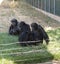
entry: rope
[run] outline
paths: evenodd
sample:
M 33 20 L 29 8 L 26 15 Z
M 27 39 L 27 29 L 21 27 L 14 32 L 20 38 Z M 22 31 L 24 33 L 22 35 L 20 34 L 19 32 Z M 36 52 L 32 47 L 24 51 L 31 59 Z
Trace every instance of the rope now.
M 29 41 L 17 42 L 5 44 L 4 42 L 4 44 L 0 44 L 0 46 L 5 46 L 17 44 L 21 43 L 25 43 L 29 44 L 30 43 L 34 43 L 41 42 L 43 40 L 39 40 L 37 41 Z M 46 40 L 53 41 L 53 40 L 46 39 Z M 54 39 L 54 41 L 55 41 L 55 40 Z
M 0 46 L 4 46 L 9 45 L 21 43 L 34 43 L 42 41 L 43 40 L 39 40 L 37 41 L 27 41 L 21 42 L 17 42 L 6 44 L 0 44 Z

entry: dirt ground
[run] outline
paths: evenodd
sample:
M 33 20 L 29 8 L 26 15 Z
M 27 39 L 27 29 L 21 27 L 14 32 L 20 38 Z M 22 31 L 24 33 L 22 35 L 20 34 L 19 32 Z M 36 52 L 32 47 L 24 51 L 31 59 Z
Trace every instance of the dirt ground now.
M 27 5 L 25 6 L 25 4 L 22 4 L 20 3 L 19 5 L 16 3 L 13 4 L 12 2 L 9 2 L 9 1 L 4 1 L 2 4 L 2 5 L 0 5 L 0 32 L 8 32 L 8 29 L 10 25 L 10 21 L 11 19 L 16 18 L 18 21 L 25 21 L 26 23 L 31 24 L 32 22 L 37 22 L 37 23 L 40 23 L 43 27 L 46 27 L 50 29 L 52 29 L 51 27 L 53 26 L 54 27 L 56 28 L 56 27 L 60 27 L 60 23 L 57 22 L 49 22 L 49 24 L 47 22 L 44 21 L 48 21 L 49 19 L 45 18 L 45 17 L 43 17 L 44 15 L 39 12 L 39 13 L 36 13 L 36 11 L 34 12 L 34 10 L 32 10 L 30 11 L 31 8 L 29 8 L 29 6 L 28 6 Z M 36 16 L 35 17 L 33 13 L 35 13 Z M 40 16 L 38 15 L 40 13 Z M 19 8 L 18 6 L 20 6 Z M 15 6 L 17 6 L 15 7 Z M 33 12 L 31 13 L 31 12 Z M 24 6 L 25 6 L 25 7 Z M 30 11 L 30 12 L 29 11 Z M 32 15 L 33 14 L 33 15 Z M 44 19 L 44 20 L 43 20 Z M 52 23 L 52 24 L 51 24 Z
M 11 4 L 9 5 L 9 2 L 3 2 L 1 6 L 0 4 L 0 32 L 8 32 L 8 29 L 11 23 L 10 24 L 11 19 L 16 18 L 19 22 L 22 21 L 26 21 L 26 23 L 30 24 L 34 21 L 37 21 L 35 20 L 34 19 L 29 17 L 30 16 L 22 15 L 20 12 L 22 11 L 20 9 L 12 7 L 10 7 L 10 5 L 13 6 Z
M 11 19 L 16 18 L 20 22 L 20 21 L 25 21 L 26 23 L 31 24 L 32 22 L 37 22 L 43 25 L 42 26 L 46 27 L 45 26 L 48 27 L 49 26 L 49 29 L 51 29 L 51 26 L 53 26 L 53 27 L 58 27 L 59 28 L 60 27 L 60 23 L 56 22 L 56 23 L 53 23 L 54 25 L 47 25 L 47 23 L 46 23 L 43 20 L 36 17 L 32 17 L 27 15 L 25 15 L 21 13 L 25 13 L 26 11 L 23 11 L 20 9 L 19 8 L 14 8 L 15 5 L 12 7 L 13 4 L 10 4 L 9 2 L 5 2 L 0 6 L 0 32 L 8 32 L 8 29 L 11 23 L 10 22 Z M 60 64 L 59 62 L 47 62 L 47 63 L 38 63 L 38 64 Z M 11 5 L 10 7 L 9 5 Z M 54 25 L 56 25 L 54 26 Z M 28 13 L 28 12 L 27 12 Z

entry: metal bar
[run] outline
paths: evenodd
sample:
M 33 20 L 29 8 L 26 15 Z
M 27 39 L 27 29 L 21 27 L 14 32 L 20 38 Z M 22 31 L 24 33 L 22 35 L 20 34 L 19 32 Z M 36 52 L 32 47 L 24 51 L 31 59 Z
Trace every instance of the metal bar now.
M 45 12 L 46 10 L 46 5 L 47 3 L 46 2 L 48 1 L 45 0 Z
M 33 5 L 33 0 L 32 1 L 32 7 Z
M 50 3 L 51 5 L 50 0 L 49 1 L 49 13 L 50 11 Z
M 42 8 L 42 0 L 41 1 L 41 10 Z
M 39 0 L 38 1 L 38 9 L 39 7 Z
M 56 7 L 55 9 L 56 0 L 54 0 L 54 15 L 55 13 Z

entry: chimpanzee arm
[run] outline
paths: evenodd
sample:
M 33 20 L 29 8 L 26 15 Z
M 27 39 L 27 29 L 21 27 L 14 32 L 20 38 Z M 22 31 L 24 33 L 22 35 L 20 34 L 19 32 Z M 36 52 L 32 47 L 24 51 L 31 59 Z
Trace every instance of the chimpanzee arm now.
M 13 32 L 13 26 L 11 25 L 9 29 L 9 34 L 12 34 Z
M 48 35 L 42 27 L 43 26 L 39 25 L 39 29 L 42 31 L 43 37 L 47 44 L 49 43 L 49 36 Z

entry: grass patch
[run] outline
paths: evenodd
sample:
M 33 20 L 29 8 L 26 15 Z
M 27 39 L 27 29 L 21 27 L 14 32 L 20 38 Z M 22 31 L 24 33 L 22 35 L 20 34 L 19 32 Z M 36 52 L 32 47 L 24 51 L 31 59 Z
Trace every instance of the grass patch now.
M 6 43 L 4 44 L 8 43 L 17 42 L 18 41 L 18 37 L 16 36 L 12 36 L 6 33 L 0 33 L 0 44 Z
M 49 36 L 51 41 L 50 42 L 48 46 L 44 45 L 46 44 L 41 45 L 41 44 L 38 46 L 33 46 L 29 47 L 31 46 L 26 47 L 22 47 L 18 44 L 13 44 L 15 45 L 11 44 L 13 45 L 5 45 L 7 46 L 1 45 L 1 44 L 5 44 L 14 43 L 18 42 L 18 37 L 16 36 L 12 36 L 6 33 L 0 33 L 0 59 L 0 64 L 3 62 L 5 63 L 3 64 L 9 64 L 7 63 L 14 64 L 25 64 L 32 63 L 43 62 L 53 60 L 53 59 L 58 60 L 60 59 L 60 50 L 56 50 L 60 48 L 60 39 L 59 41 L 60 35 L 60 28 L 59 28 L 55 30 L 53 30 L 47 31 L 47 32 Z M 36 49 L 37 51 L 38 52 L 35 51 Z

